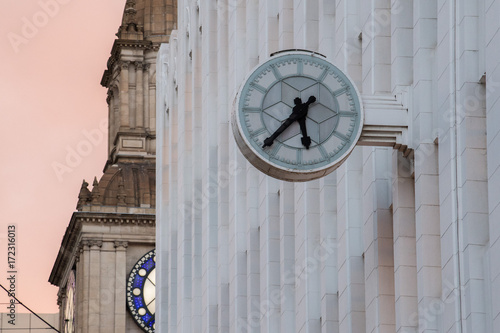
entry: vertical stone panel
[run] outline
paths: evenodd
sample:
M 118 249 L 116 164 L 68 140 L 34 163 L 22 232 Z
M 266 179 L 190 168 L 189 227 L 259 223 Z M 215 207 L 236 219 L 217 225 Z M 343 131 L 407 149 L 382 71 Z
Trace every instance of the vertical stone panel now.
M 335 19 L 336 13 L 336 2 L 327 0 L 319 0 L 319 4 L 318 8 L 319 12 L 318 40 L 318 51 L 323 54 L 329 59 L 335 59 L 335 50 L 336 46 L 335 39 L 335 31 L 336 23 Z
M 228 142 L 232 134 L 230 130 L 229 120 L 230 116 L 228 104 L 228 55 L 229 51 L 228 44 L 228 21 L 230 15 L 234 15 L 236 7 L 229 3 L 225 4 L 219 3 L 217 15 L 217 99 L 216 106 L 217 110 L 214 114 L 217 118 L 217 143 L 218 149 L 217 154 L 219 174 L 217 181 L 218 193 L 218 256 L 218 279 L 217 283 L 218 289 L 218 320 L 219 332 L 229 332 L 229 283 L 230 279 L 229 274 L 229 234 L 229 198 L 230 194 L 229 183 L 233 175 L 230 169 L 229 152 L 229 147 Z
M 129 84 L 128 91 L 129 102 L 128 100 L 129 112 L 129 121 L 131 129 L 137 127 L 137 114 L 136 96 L 137 92 L 136 90 L 137 84 L 136 77 L 136 65 L 134 61 L 129 64 L 128 70 L 129 76 L 128 80 Z
M 337 179 L 336 171 L 320 180 L 320 232 L 321 240 L 318 247 L 313 252 L 314 258 L 319 262 L 320 276 L 321 318 L 321 332 L 326 333 L 339 331 L 338 286 L 338 270 L 337 259 L 338 251 L 337 224 Z
M 88 294 L 88 327 L 89 332 L 100 332 L 100 314 L 101 312 L 100 305 L 101 263 L 101 255 L 100 253 L 102 245 L 102 241 L 93 239 L 88 241 L 89 243 L 89 271 Z
M 279 18 L 278 22 L 279 36 L 279 41 L 278 45 L 280 50 L 289 49 L 293 48 L 294 42 L 294 13 L 293 0 L 279 0 Z
M 364 332 L 366 327 L 365 310 L 365 280 L 363 233 L 363 218 L 361 209 L 362 205 L 362 178 L 363 166 L 361 149 L 356 148 L 346 162 L 337 171 L 337 216 L 339 223 L 337 223 L 338 255 L 339 321 L 339 332 Z
M 135 122 L 137 128 L 144 128 L 144 120 L 148 118 L 144 118 L 144 85 L 143 80 L 144 76 L 143 71 L 143 62 L 135 62 L 136 72 L 136 99 L 135 97 L 136 103 L 136 118 Z
M 217 181 L 218 177 L 217 130 L 217 62 L 217 3 L 213 0 L 203 2 L 202 10 L 203 30 L 204 37 L 202 46 L 204 50 L 202 64 L 202 69 L 204 78 L 202 96 L 205 107 L 203 114 L 203 167 L 204 171 L 202 187 L 205 193 L 203 217 L 203 282 L 203 300 L 202 304 L 203 316 L 203 332 L 216 332 L 219 326 L 218 321 L 218 297 L 217 293 L 218 267 L 218 225 L 219 221 L 218 210 L 218 190 Z
M 201 332 L 202 328 L 202 260 L 202 219 L 204 195 L 202 185 L 202 150 L 203 144 L 202 129 L 203 125 L 202 102 L 202 96 L 201 91 L 203 82 L 201 64 L 202 59 L 201 46 L 202 31 L 201 24 L 200 9 L 193 9 L 191 25 L 192 65 L 192 74 L 193 78 L 192 83 L 192 99 L 193 117 L 192 121 L 193 159 L 192 165 L 193 189 L 193 216 L 192 239 L 192 325 L 193 331 Z
M 145 118 L 144 123 L 145 129 L 150 130 L 152 129 L 151 126 L 150 116 L 152 107 L 151 106 L 149 86 L 150 78 L 150 70 L 151 64 L 147 63 L 146 62 L 143 66 L 143 100 L 144 120 Z
M 114 281 L 113 285 L 115 289 L 114 296 L 114 305 L 115 303 L 113 318 L 114 316 L 114 333 L 120 333 L 125 332 L 126 324 L 126 281 L 127 277 L 126 260 L 126 250 L 128 246 L 128 241 L 115 241 L 113 245 L 114 247 L 114 263 L 109 262 L 108 265 L 114 268 Z M 113 330 L 109 330 L 111 333 Z
M 127 128 L 130 126 L 129 105 L 129 69 L 130 63 L 126 61 L 119 64 L 120 68 L 120 128 Z
M 295 258 L 295 221 L 294 219 L 295 207 L 294 184 L 289 182 L 281 182 L 280 185 L 280 250 L 280 264 L 281 286 L 280 298 L 281 304 L 281 332 L 296 332 L 295 318 L 296 308 L 296 302 L 295 287 L 296 283 Z
M 393 151 L 392 156 L 392 166 L 393 220 L 394 258 L 396 325 L 396 332 L 416 331 L 418 327 L 418 323 L 414 318 L 418 311 L 417 286 L 416 248 L 415 205 L 415 200 L 414 181 L 412 175 L 411 161 L 402 156 L 398 151 Z

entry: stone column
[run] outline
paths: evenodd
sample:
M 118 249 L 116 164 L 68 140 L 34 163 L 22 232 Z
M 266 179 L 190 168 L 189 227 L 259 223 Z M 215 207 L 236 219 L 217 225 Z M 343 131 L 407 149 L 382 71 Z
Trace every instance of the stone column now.
M 113 147 L 113 138 L 115 117 L 114 110 L 114 99 L 113 92 L 111 88 L 109 88 L 107 94 L 107 99 L 106 99 L 108 106 L 108 153 L 110 153 Z
M 104 241 L 102 247 L 100 254 L 100 328 L 101 332 L 113 332 L 115 325 L 114 320 L 115 306 L 116 308 L 115 299 L 115 285 L 117 282 L 115 279 L 115 252 L 114 243 L 110 241 Z
M 151 64 L 147 63 L 143 65 L 143 106 L 145 123 L 144 126 L 147 130 L 151 128 L 149 116 L 150 114 L 150 108 L 149 103 L 150 105 L 149 94 L 149 80 L 150 74 L 149 76 L 150 65 Z
M 144 102 L 143 87 L 144 89 L 143 82 L 143 62 L 135 62 L 136 78 L 136 96 L 135 101 L 136 105 L 135 106 L 135 122 L 137 128 L 144 128 Z
M 128 241 L 114 241 L 115 255 L 115 283 L 114 302 L 115 306 L 114 317 L 114 333 L 124 333 L 126 325 L 126 275 L 126 250 L 128 246 Z
M 90 248 L 88 240 L 83 240 L 80 246 L 79 263 L 77 267 L 77 286 L 79 286 L 77 289 L 77 333 L 89 333 L 88 323 L 89 305 L 89 294 L 88 296 L 89 286 Z
M 126 128 L 130 127 L 129 104 L 129 66 L 130 62 L 126 61 L 122 61 L 120 65 L 120 102 L 121 106 L 120 111 L 120 128 Z
M 101 248 L 104 243 L 100 240 L 89 240 L 89 258 L 88 289 L 88 315 L 87 319 L 88 323 L 88 333 L 92 333 L 100 331 L 100 285 L 101 268 L 100 263 Z
M 136 63 L 132 62 L 130 67 L 129 65 L 129 95 L 128 93 L 129 101 L 129 114 L 130 120 L 129 118 L 131 128 L 136 128 L 136 114 L 137 110 L 136 105 Z
M 156 70 L 154 62 L 151 67 L 152 67 L 150 72 L 149 93 L 148 118 L 146 118 L 150 120 L 150 130 L 155 131 L 156 129 L 156 112 L 155 108 L 156 102 L 156 76 L 155 74 Z

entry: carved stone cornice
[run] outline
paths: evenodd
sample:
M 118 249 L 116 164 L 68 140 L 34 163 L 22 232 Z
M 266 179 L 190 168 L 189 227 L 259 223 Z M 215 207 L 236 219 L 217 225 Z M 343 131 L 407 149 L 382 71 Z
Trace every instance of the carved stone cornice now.
M 65 282 L 64 278 L 67 271 L 68 267 L 72 266 L 75 261 L 79 259 L 84 251 L 89 251 L 91 247 L 98 248 L 102 245 L 102 237 L 96 238 L 90 235 L 86 236 L 82 234 L 82 230 L 88 227 L 94 228 L 93 225 L 100 226 L 106 226 L 108 230 L 114 230 L 111 228 L 118 228 L 122 226 L 132 226 L 141 228 L 145 228 L 150 231 L 144 232 L 144 235 L 154 231 L 156 225 L 154 214 L 133 214 L 90 212 L 78 211 L 73 213 L 70 223 L 63 238 L 59 252 L 52 269 L 49 279 L 50 283 L 57 286 Z M 114 235 L 122 233 L 118 231 L 109 235 L 109 241 L 121 241 L 121 239 L 116 239 Z M 134 235 L 128 235 L 127 237 L 134 237 Z
M 120 217 L 119 213 L 117 217 L 90 217 L 92 216 L 84 217 L 77 217 L 76 219 L 77 223 L 88 223 L 101 224 L 124 225 L 130 225 L 128 224 L 137 225 L 146 225 L 155 226 L 155 219 L 154 215 L 133 215 L 133 217 Z

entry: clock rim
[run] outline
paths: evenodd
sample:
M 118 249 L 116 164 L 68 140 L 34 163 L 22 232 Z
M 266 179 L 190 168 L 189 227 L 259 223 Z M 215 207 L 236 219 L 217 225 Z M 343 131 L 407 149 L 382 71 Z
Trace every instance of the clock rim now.
M 240 150 L 245 157 L 252 165 L 265 174 L 278 179 L 286 181 L 301 182 L 308 181 L 320 178 L 332 172 L 340 166 L 350 155 L 358 143 L 362 133 L 364 122 L 364 112 L 362 98 L 358 88 L 350 76 L 334 64 L 326 57 L 316 52 L 300 50 L 278 52 L 275 53 L 264 61 L 255 66 L 245 77 L 240 86 L 233 100 L 233 106 L 231 119 L 234 138 Z M 290 55 L 303 55 L 321 59 L 337 70 L 338 73 L 342 74 L 353 89 L 358 100 L 359 110 L 359 127 L 357 132 L 352 141 L 353 143 L 346 151 L 331 163 L 319 167 L 307 169 L 296 169 L 284 167 L 264 158 L 253 146 L 245 135 L 242 128 L 239 107 L 241 97 L 246 84 L 250 78 L 255 72 L 264 67 L 269 61 Z
M 64 325 L 63 329 L 66 333 L 68 323 L 67 321 L 71 320 L 72 322 L 71 332 L 75 332 L 75 318 L 76 296 L 77 296 L 76 289 L 76 273 L 74 269 L 69 270 L 68 278 L 66 284 L 66 293 L 65 291 L 66 298 L 65 302 L 63 315 L 64 319 Z M 72 291 L 72 296 L 73 296 L 71 300 L 67 297 L 68 295 L 68 282 L 69 284 L 71 280 L 74 283 L 70 284 L 70 288 Z M 68 309 L 68 304 L 69 304 L 72 303 L 72 306 L 71 317 L 66 317 L 66 312 Z
M 132 293 L 133 289 L 131 285 L 132 281 L 132 275 L 135 277 L 138 273 L 141 261 L 144 262 L 148 259 L 156 256 L 156 249 L 152 249 L 140 257 L 132 267 L 127 277 L 126 298 L 127 296 L 127 308 L 131 315 L 133 319 L 136 323 L 144 332 L 151 333 L 155 332 L 155 329 L 148 327 L 144 321 L 139 321 L 135 316 L 141 316 L 137 313 L 138 309 L 134 307 L 133 302 L 130 300 L 133 295 Z M 150 270 L 146 276 L 148 276 L 152 271 L 156 269 L 156 261 L 155 266 L 152 270 Z M 154 319 L 156 322 L 156 317 L 153 313 Z M 149 311 L 149 310 L 146 305 L 146 310 Z M 134 273 L 135 268 L 138 270 Z

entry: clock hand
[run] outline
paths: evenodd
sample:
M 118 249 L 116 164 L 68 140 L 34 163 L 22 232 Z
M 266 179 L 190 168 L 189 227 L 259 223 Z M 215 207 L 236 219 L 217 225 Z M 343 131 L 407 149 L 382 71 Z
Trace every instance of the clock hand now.
M 307 114 L 309 105 L 315 102 L 316 100 L 315 96 L 310 96 L 306 103 L 302 103 L 301 99 L 297 97 L 294 100 L 295 106 L 292 111 L 292 113 L 278 129 L 269 137 L 264 140 L 264 144 L 262 148 L 273 145 L 273 141 L 295 121 L 299 121 L 300 128 L 303 135 L 301 139 L 304 146 L 308 149 L 311 143 L 311 139 L 307 135 L 307 131 L 305 121 Z
M 269 137 L 264 140 L 264 143 L 263 148 L 267 147 L 272 145 L 274 140 L 284 131 L 295 121 L 295 119 L 291 119 L 291 115 L 289 118 L 287 118 L 283 124 Z
M 311 140 L 309 136 L 307 134 L 306 122 L 306 118 L 304 117 L 298 120 L 302 135 L 301 141 L 302 143 L 306 148 L 308 150 L 311 144 Z

